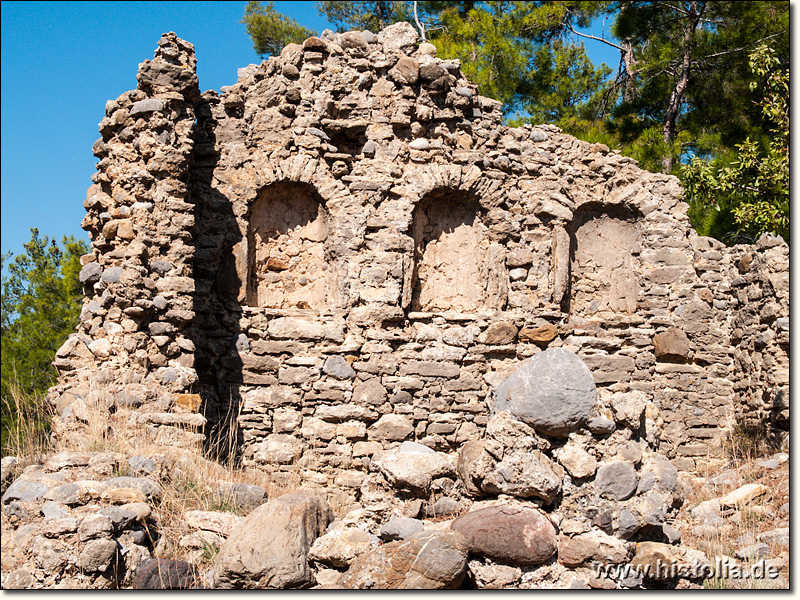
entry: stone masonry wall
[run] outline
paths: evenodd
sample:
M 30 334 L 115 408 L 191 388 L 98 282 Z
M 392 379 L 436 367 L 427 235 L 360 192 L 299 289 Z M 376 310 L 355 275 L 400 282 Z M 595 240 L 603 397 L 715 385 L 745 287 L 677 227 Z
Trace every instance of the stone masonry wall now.
M 80 397 L 98 377 L 126 405 L 154 405 L 150 422 L 174 429 L 197 421 L 180 392 L 200 394 L 207 435 L 236 422 L 244 462 L 277 473 L 298 473 L 316 484 L 358 488 L 373 454 L 411 439 L 446 452 L 480 436 L 491 413 L 491 391 L 523 361 L 547 348 L 564 347 L 578 354 L 591 369 L 599 390 L 599 415 L 612 418 L 615 399 L 628 394 L 647 407 L 645 429 L 682 470 L 719 454 L 724 433 L 740 420 L 788 429 L 788 245 L 767 235 L 755 245 L 728 248 L 691 230 L 677 178 L 642 171 L 633 160 L 601 145 L 582 142 L 549 125 L 502 127 L 499 102 L 484 97 L 461 75 L 459 62 L 436 59 L 434 46 L 419 42 L 412 27 L 402 22 L 381 32 L 330 33 L 285 47 L 280 56 L 240 70 L 238 81 L 220 92 L 198 92 L 193 47 L 170 33 L 161 38 L 154 60 L 140 64 L 138 89 L 108 103 L 94 152 L 101 159 L 85 204 L 92 249 L 81 274 L 87 294 L 79 330 L 56 354 L 61 377 L 52 398 Z

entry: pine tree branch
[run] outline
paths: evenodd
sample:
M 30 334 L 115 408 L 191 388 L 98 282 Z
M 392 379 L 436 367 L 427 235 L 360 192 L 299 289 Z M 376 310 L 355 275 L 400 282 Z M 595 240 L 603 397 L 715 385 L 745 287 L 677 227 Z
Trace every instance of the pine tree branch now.
M 576 35 L 589 39 L 602 42 L 606 44 L 615 48 L 621 52 L 624 51 L 622 47 L 613 43 L 608 40 L 587 34 L 576 31 L 572 25 L 569 25 L 568 27 L 570 31 Z
M 760 39 L 750 44 L 750 45 L 739 48 L 733 49 L 699 57 L 695 59 L 696 61 L 708 59 L 740 52 L 757 47 L 757 46 L 766 41 L 777 36 L 781 35 L 781 33 L 776 33 L 769 36 Z

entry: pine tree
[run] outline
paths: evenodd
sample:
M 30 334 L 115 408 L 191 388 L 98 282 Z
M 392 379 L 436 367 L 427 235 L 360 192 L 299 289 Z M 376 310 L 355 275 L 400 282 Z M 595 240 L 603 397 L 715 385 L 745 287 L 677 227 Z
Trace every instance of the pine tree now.
M 276 11 L 273 2 L 262 3 L 258 1 L 248 1 L 245 11 L 245 15 L 242 21 L 246 27 L 246 31 L 253 41 L 254 50 L 260 57 L 265 58 L 279 54 L 282 48 L 290 43 L 301 43 L 309 37 L 314 36 L 315 32 L 300 25 L 292 19 Z
M 51 365 L 56 351 L 75 328 L 78 322 L 83 295 L 78 276 L 81 268 L 80 256 L 88 252 L 87 243 L 66 236 L 60 245 L 46 236 L 40 237 L 38 229 L 31 229 L 31 241 L 24 245 L 25 252 L 16 256 L 7 254 L 0 257 L 0 266 L 4 272 L 0 279 L 0 312 L 2 355 L 0 389 L 3 438 L 18 416 L 10 413 L 10 407 L 19 405 L 12 398 L 12 393 L 24 401 L 31 402 L 55 382 L 57 373 Z

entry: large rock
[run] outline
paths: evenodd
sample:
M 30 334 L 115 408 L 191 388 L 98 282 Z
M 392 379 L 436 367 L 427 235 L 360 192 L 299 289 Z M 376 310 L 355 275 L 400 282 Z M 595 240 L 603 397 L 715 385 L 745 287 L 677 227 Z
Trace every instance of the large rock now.
M 690 354 L 690 343 L 686 334 L 683 330 L 676 327 L 672 327 L 653 336 L 654 353 L 657 360 L 682 362 L 687 360 Z
M 617 564 L 625 561 L 628 553 L 625 543 L 620 539 L 606 534 L 600 531 L 593 530 L 573 537 L 561 536 L 558 547 L 558 559 L 560 563 L 568 567 L 576 567 L 587 564 L 599 563 L 606 564 Z
M 624 461 L 613 461 L 603 465 L 598 469 L 595 483 L 601 495 L 619 501 L 624 500 L 633 495 L 637 488 L 638 482 L 638 478 L 634 469 L 630 464 Z
M 124 476 L 107 480 L 105 483 L 110 487 L 119 488 L 132 488 L 140 491 L 149 499 L 156 499 L 160 497 L 162 493 L 162 489 L 160 485 L 151 479 L 140 477 L 132 477 Z
M 423 529 L 424 524 L 421 520 L 413 518 L 404 517 L 393 519 L 384 524 L 379 531 L 379 537 L 385 541 L 391 541 L 402 540 L 412 536 Z
M 557 552 L 557 536 L 555 528 L 547 517 L 538 510 L 522 506 L 502 505 L 487 508 L 468 513 L 451 522 L 451 528 L 462 533 L 466 537 L 468 548 L 471 553 L 501 562 L 520 566 L 541 564 L 551 558 Z
M 377 35 L 378 40 L 382 43 L 386 52 L 407 52 L 413 49 L 418 40 L 419 36 L 414 28 L 410 23 L 404 22 L 398 22 L 383 29 Z
M 184 512 L 184 517 L 186 524 L 193 528 L 213 532 L 225 536 L 229 536 L 240 525 L 243 518 L 235 514 L 227 512 L 211 511 L 194 510 Z
M 195 565 L 183 561 L 164 559 L 152 559 L 142 564 L 138 569 L 134 582 L 134 589 L 147 590 L 182 589 L 193 589 L 201 587 L 199 572 Z
M 522 498 L 539 498 L 549 504 L 555 499 L 561 488 L 563 471 L 541 452 L 535 451 L 531 452 L 516 450 L 507 453 L 484 478 L 481 486 L 484 491 L 493 494 L 506 494 Z
M 455 530 L 429 531 L 424 530 L 404 540 L 385 544 L 357 558 L 339 582 L 340 586 L 347 589 L 457 589 L 465 577 L 468 548 L 463 535 Z
M 325 530 L 332 517 L 330 508 L 325 501 L 318 497 L 304 492 L 295 492 L 280 497 L 264 504 L 252 512 L 231 535 L 217 556 L 210 577 L 212 587 L 224 589 L 297 588 L 313 584 L 313 575 L 308 563 L 308 552 L 315 539 Z
M 386 478 L 393 487 L 423 494 L 427 493 L 434 477 L 455 476 L 455 459 L 447 454 L 437 452 L 423 445 L 413 442 L 403 442 L 400 447 L 375 459 L 374 464 Z
M 582 426 L 589 418 L 597 398 L 597 390 L 591 373 L 583 361 L 576 354 L 564 349 L 557 348 L 547 350 L 526 361 L 518 370 L 499 384 L 494 395 L 493 413 L 508 410 L 513 416 L 530 425 L 537 431 L 552 436 L 564 436 Z
M 116 541 L 107 539 L 93 539 L 85 544 L 78 558 L 78 565 L 80 569 L 86 572 L 92 572 L 105 571 L 113 563 L 118 551 L 118 546 Z
M 355 558 L 379 545 L 379 538 L 357 527 L 339 524 L 338 526 L 332 526 L 331 530 L 315 540 L 310 550 L 308 558 L 338 568 L 347 568 Z
M 562 448 L 558 457 L 559 462 L 564 466 L 573 478 L 582 479 L 594 475 L 597 468 L 597 463 L 596 459 L 579 445 L 575 443 L 568 443 Z
M 408 419 L 402 415 L 389 413 L 384 415 L 368 429 L 367 433 L 370 440 L 388 441 L 401 441 L 412 435 L 414 431 L 413 423 Z
M 663 543 L 649 541 L 641 542 L 636 545 L 636 552 L 630 564 L 635 567 L 642 576 L 648 579 L 671 579 L 677 571 L 676 567 L 679 563 L 681 556 L 679 549 Z
M 401 57 L 388 74 L 391 79 L 396 82 L 403 85 L 413 85 L 417 83 L 419 76 L 419 65 L 417 61 L 409 57 Z
M 47 484 L 37 479 L 25 477 L 20 477 L 10 485 L 3 496 L 2 501 L 4 505 L 14 500 L 25 502 L 41 499 L 51 489 Z
M 718 499 L 720 505 L 722 509 L 733 508 L 743 508 L 748 506 L 753 503 L 762 496 L 764 496 L 769 493 L 769 489 L 765 485 L 753 483 L 745 485 L 733 491 Z
M 481 494 L 481 483 L 492 467 L 494 462 L 485 450 L 484 440 L 470 440 L 463 445 L 459 450 L 457 462 L 457 473 L 459 478 L 463 484 L 466 492 L 472 495 L 477 495 Z

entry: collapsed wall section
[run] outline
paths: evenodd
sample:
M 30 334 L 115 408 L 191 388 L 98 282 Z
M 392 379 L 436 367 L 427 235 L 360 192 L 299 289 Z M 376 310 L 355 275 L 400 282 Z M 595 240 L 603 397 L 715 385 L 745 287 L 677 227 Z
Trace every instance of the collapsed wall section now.
M 728 249 L 691 231 L 677 178 L 640 171 L 632 159 L 566 135 L 553 126 L 503 127 L 499 103 L 481 96 L 461 74 L 459 62 L 439 60 L 432 45 L 419 43 L 409 24 L 397 24 L 376 35 L 365 32 L 334 34 L 287 46 L 279 56 L 241 70 L 236 85 L 200 95 L 185 73 L 160 64 L 194 66 L 184 43 L 166 35 L 151 67 L 140 69 L 140 89 L 117 100 L 105 121 L 97 185 L 111 200 L 87 206 L 95 279 L 89 282 L 81 330 L 59 353 L 63 392 L 79 373 L 105 368 L 128 393 L 155 394 L 148 381 L 199 394 L 204 415 L 215 427 L 239 426 L 238 447 L 246 464 L 357 493 L 375 454 L 409 439 L 448 452 L 483 435 L 496 385 L 529 357 L 556 346 L 572 350 L 590 367 L 600 394 L 595 416 L 613 424 L 602 436 L 630 437 L 621 406 L 631 401 L 646 415 L 636 435 L 659 443 L 683 470 L 720 454 L 725 431 L 738 418 L 788 422 L 788 246 L 765 238 L 758 245 Z M 114 208 L 129 176 L 132 207 L 141 197 L 132 237 L 106 235 L 102 208 Z M 134 120 L 129 105 L 156 100 L 165 107 Z M 143 279 L 105 283 L 106 269 L 118 267 Z M 148 88 L 150 71 L 182 90 Z M 174 397 L 162 399 L 164 410 L 176 410 Z
M 102 136 L 91 149 L 99 161 L 84 205 L 88 213 L 81 224 L 91 238 L 91 253 L 80 258 L 83 266 L 79 276 L 86 295 L 78 329 L 56 353 L 55 365 L 60 374 L 60 384 L 54 391 L 70 390 L 59 397 L 59 410 L 79 401 L 68 413 L 74 421 L 85 401 L 102 393 L 109 407 L 135 407 L 145 403 L 156 404 L 161 415 L 173 405 L 173 393 L 187 391 L 197 379 L 194 367 L 194 238 L 195 206 L 188 184 L 194 146 L 195 104 L 199 98 L 193 46 L 169 33 L 160 38 L 154 59 L 141 63 L 137 77 L 138 88 L 108 102 L 99 128 Z M 179 430 L 169 425 L 161 435 L 184 437 Z M 159 419 L 168 423 L 179 424 L 180 418 Z M 197 428 L 198 420 L 193 415 L 187 419 Z

